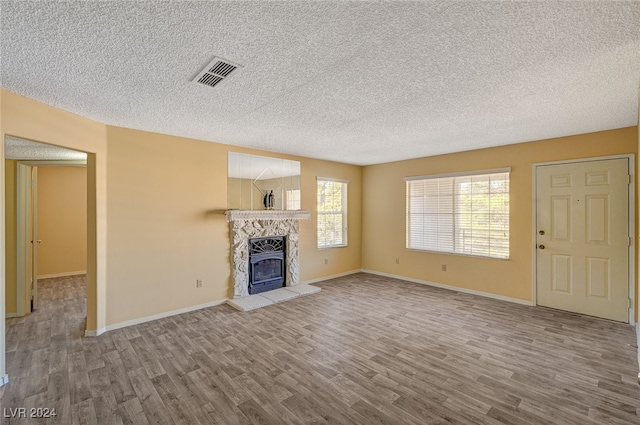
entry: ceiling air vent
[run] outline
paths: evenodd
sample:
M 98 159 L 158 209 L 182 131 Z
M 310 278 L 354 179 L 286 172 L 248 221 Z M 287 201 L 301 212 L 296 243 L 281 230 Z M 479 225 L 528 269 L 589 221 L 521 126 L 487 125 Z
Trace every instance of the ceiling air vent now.
M 228 79 L 237 73 L 242 67 L 242 66 L 217 57 L 215 57 L 212 61 L 200 71 L 192 81 L 194 81 L 208 86 L 213 87 Z

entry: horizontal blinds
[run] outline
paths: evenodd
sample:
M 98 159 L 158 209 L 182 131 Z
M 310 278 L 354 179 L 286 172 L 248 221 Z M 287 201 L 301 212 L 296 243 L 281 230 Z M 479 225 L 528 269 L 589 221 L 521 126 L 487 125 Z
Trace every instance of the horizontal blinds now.
M 406 234 L 407 248 L 413 249 L 503 258 L 509 258 L 509 172 L 495 172 L 472 175 L 460 175 L 412 180 L 406 181 L 406 203 L 407 209 Z

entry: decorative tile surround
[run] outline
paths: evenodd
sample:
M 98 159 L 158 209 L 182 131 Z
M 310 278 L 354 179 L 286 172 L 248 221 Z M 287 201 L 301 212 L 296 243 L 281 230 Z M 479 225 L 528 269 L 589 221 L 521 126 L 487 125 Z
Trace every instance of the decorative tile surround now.
M 310 218 L 309 210 L 226 210 L 226 220 L 231 223 L 232 285 L 233 283 L 233 298 L 240 298 L 249 296 L 248 290 L 249 274 L 249 263 L 248 240 L 254 238 L 273 236 L 286 236 L 286 270 L 285 287 L 291 287 L 299 284 L 298 238 L 299 234 L 299 220 L 306 220 Z

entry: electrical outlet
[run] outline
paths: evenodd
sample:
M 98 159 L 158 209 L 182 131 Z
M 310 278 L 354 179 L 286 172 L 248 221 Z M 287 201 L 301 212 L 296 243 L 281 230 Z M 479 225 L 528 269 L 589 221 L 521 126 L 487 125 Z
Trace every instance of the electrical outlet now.
M 446 271 L 447 269 L 447 268 L 446 264 L 442 264 L 441 267 L 441 271 Z
M 327 265 L 329 261 L 329 259 L 327 258 L 324 259 L 324 264 Z
M 399 264 L 400 263 L 400 259 L 398 258 L 396 258 L 395 261 L 396 264 Z
M 202 288 L 202 280 L 200 279 L 199 278 L 196 282 L 196 287 L 198 288 Z

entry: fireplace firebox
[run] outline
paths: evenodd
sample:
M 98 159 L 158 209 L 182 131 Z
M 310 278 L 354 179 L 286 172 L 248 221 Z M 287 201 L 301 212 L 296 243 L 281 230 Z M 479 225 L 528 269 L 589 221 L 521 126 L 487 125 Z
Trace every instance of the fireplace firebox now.
M 272 290 L 285 286 L 285 237 L 280 236 L 276 237 L 266 237 L 250 239 L 248 244 L 249 252 L 249 279 L 248 290 L 249 294 L 255 294 Z

